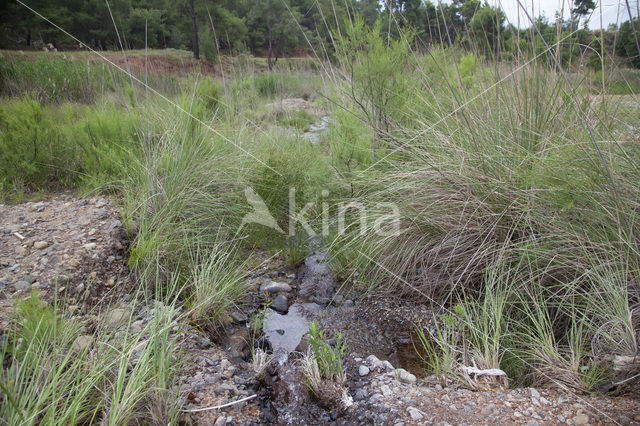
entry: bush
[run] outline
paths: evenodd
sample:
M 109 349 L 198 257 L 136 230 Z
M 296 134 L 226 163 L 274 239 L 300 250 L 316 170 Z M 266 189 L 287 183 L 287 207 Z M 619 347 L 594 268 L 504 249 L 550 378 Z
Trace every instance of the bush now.
M 60 108 L 40 105 L 36 100 L 27 97 L 20 100 L 9 101 L 0 107 L 0 150 L 4 153 L 0 159 L 0 186 L 6 189 L 24 187 L 31 191 L 45 188 L 70 187 L 89 182 L 104 182 L 119 175 L 122 166 L 130 157 L 131 153 L 137 149 L 137 137 L 132 119 L 124 112 L 106 104 L 105 109 L 65 104 Z

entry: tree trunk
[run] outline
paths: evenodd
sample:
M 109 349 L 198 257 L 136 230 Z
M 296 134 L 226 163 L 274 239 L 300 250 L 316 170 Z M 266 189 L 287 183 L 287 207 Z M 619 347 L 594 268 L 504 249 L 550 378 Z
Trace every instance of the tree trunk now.
M 192 24 L 192 31 L 193 53 L 195 59 L 199 59 L 199 51 L 198 32 L 196 20 L 195 8 L 194 4 L 194 0 L 190 0 L 190 9 Z
M 269 71 L 272 71 L 273 64 L 272 63 L 273 47 L 272 28 L 272 24 L 269 24 L 268 41 L 268 67 Z

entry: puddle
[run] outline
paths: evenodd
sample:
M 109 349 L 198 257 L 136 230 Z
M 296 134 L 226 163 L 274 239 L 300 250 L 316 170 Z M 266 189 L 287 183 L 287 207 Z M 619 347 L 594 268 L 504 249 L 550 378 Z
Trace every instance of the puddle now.
M 296 303 L 291 305 L 287 314 L 283 315 L 275 311 L 270 309 L 267 313 L 264 320 L 263 329 L 265 335 L 271 344 L 274 354 L 280 353 L 286 358 L 289 353 L 293 352 L 300 342 L 302 337 L 309 331 L 310 322 L 309 317 L 318 313 L 322 307 L 314 303 L 308 303 L 300 304 Z
M 310 125 L 310 129 L 301 136 L 305 139 L 309 141 L 313 144 L 317 144 L 319 142 L 320 134 L 327 129 L 331 119 L 327 116 L 321 118 L 320 122 L 314 123 Z

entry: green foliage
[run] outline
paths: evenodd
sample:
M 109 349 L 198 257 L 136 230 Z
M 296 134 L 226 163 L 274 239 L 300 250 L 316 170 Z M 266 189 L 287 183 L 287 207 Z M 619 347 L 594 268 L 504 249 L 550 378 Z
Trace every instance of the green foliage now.
M 104 182 L 119 175 L 122 165 L 136 148 L 135 142 L 136 137 L 133 122 L 122 110 L 115 109 L 113 105 L 107 105 L 103 108 L 68 105 L 58 108 L 43 106 L 33 99 L 24 98 L 7 102 L 0 107 L 0 149 L 4 153 L 0 160 L 0 186 L 6 189 L 24 187 L 30 190 L 59 186 L 71 187 L 82 183 Z
M 616 45 L 616 53 L 624 57 L 626 57 L 635 68 L 640 68 L 640 53 L 638 50 L 638 44 L 640 41 L 640 21 L 638 18 L 634 18 L 630 21 L 625 21 L 620 27 L 617 44 Z
M 196 95 L 199 101 L 203 103 L 206 109 L 211 112 L 215 111 L 220 106 L 220 102 L 224 95 L 224 90 L 220 83 L 210 76 L 208 76 L 199 80 L 197 86 Z
M 215 41 L 212 34 L 209 30 L 201 30 L 199 33 L 198 38 L 200 45 L 200 51 L 204 56 L 208 62 L 215 65 L 218 61 L 218 49 Z
M 316 361 L 322 378 L 332 380 L 344 374 L 343 360 L 346 348 L 341 332 L 336 335 L 334 345 L 329 344 L 324 334 L 324 330 L 320 329 L 315 321 L 311 323 L 309 332 L 310 336 L 309 343 Z
M 460 76 L 463 84 L 468 87 L 474 83 L 474 76 L 478 69 L 477 62 L 475 55 L 471 52 L 468 53 L 460 58 L 459 68 Z
M 385 138 L 393 128 L 395 121 L 403 119 L 403 110 L 409 93 L 410 85 L 407 76 L 409 43 L 403 38 L 387 42 L 381 35 L 381 24 L 378 20 L 373 28 L 367 27 L 361 18 L 356 17 L 353 22 L 347 29 L 345 38 L 339 39 L 336 48 L 343 65 L 351 74 L 352 89 L 355 94 L 357 103 L 360 107 L 371 127 L 375 130 L 378 137 Z

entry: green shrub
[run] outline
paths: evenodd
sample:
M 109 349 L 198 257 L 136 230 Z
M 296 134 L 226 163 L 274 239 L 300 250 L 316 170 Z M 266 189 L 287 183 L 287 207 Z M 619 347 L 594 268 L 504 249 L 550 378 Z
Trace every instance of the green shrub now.
M 0 106 L 0 149 L 3 154 L 0 158 L 0 185 L 6 189 L 19 188 L 23 187 L 32 191 L 43 188 L 60 187 L 72 187 L 82 183 L 105 181 L 118 175 L 122 165 L 137 147 L 137 137 L 132 119 L 123 111 L 117 109 L 112 105 L 105 105 L 104 109 L 66 104 L 61 107 L 43 106 L 29 97 L 10 101 Z

